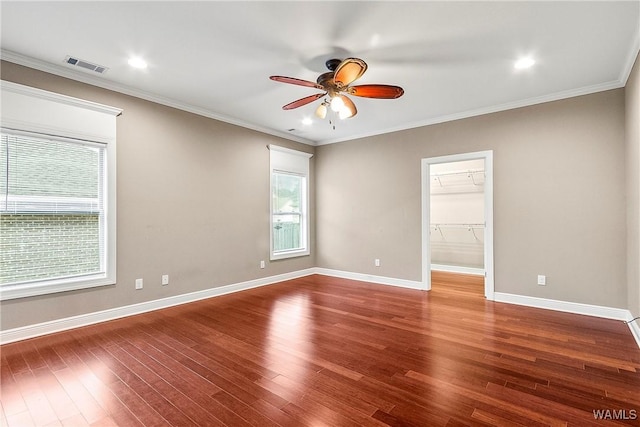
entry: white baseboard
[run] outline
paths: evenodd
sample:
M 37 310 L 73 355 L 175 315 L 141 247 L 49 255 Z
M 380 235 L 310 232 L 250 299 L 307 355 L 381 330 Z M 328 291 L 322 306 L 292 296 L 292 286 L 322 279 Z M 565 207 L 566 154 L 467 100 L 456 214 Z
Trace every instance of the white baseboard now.
M 431 271 L 438 271 L 455 273 L 475 275 L 484 276 L 485 274 L 485 270 L 481 268 L 477 268 L 460 266 L 449 265 L 439 264 L 435 264 L 431 263 Z
M 494 301 L 552 310 L 603 318 L 618 320 L 628 322 L 633 318 L 629 310 L 617 308 L 570 302 L 527 296 L 505 293 L 495 292 L 494 297 Z M 640 326 L 635 322 L 627 323 L 636 342 L 640 348 Z
M 134 315 L 209 298 L 277 283 L 283 281 L 315 274 L 315 268 L 292 272 L 233 284 L 165 298 L 111 309 L 60 319 L 8 330 L 0 331 L 0 344 L 4 344 L 53 333 Z
M 315 268 L 315 273 L 318 274 L 341 278 L 349 279 L 358 281 L 362 281 L 385 285 L 400 287 L 419 290 L 424 290 L 424 286 L 422 282 L 395 278 L 358 273 L 322 268 Z
M 146 302 L 70 317 L 8 330 L 0 331 L 0 344 L 7 344 L 13 342 L 129 316 L 196 301 L 268 285 L 314 274 L 318 274 L 360 281 L 419 290 L 424 290 L 423 282 L 401 279 L 315 267 L 307 269 L 223 286 Z M 505 293 L 495 292 L 495 301 L 605 318 L 620 320 L 628 322 L 633 318 L 629 310 L 546 299 Z M 640 348 L 640 330 L 639 321 L 627 323 L 634 338 Z
M 499 292 L 495 292 L 495 301 L 546 309 L 571 313 L 618 320 L 629 320 L 630 312 L 625 309 L 615 308 L 556 300 L 513 294 Z
M 415 289 L 422 289 L 422 283 L 406 280 L 319 268 L 307 269 L 238 283 L 165 298 L 81 315 L 0 331 L 0 344 L 5 344 L 80 327 L 174 306 L 209 298 L 259 287 L 314 274 L 324 274 L 324 275 Z
M 640 319 L 639 319 L 635 321 L 632 321 L 631 312 L 629 317 L 631 317 L 627 321 L 632 334 L 633 335 L 635 340 L 639 347 L 640 347 L 640 326 L 638 322 L 640 322 Z

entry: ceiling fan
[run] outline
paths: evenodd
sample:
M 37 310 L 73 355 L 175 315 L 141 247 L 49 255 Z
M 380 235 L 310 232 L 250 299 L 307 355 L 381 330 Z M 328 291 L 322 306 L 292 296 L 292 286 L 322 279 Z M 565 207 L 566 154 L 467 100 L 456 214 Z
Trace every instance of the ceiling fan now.
M 283 110 L 290 110 L 303 106 L 328 95 L 329 100 L 325 99 L 316 110 L 315 114 L 323 120 L 326 116 L 328 107 L 343 119 L 355 116 L 357 112 L 355 104 L 345 94 L 368 98 L 389 99 L 395 99 L 403 95 L 404 91 L 401 87 L 397 86 L 378 84 L 372 84 L 349 86 L 356 80 L 362 76 L 367 69 L 367 64 L 360 58 L 348 58 L 343 60 L 335 59 L 328 59 L 325 64 L 330 71 L 319 75 L 316 83 L 291 77 L 277 76 L 270 76 L 270 79 L 279 82 L 315 88 L 323 91 L 323 93 L 314 94 L 297 100 L 283 106 Z

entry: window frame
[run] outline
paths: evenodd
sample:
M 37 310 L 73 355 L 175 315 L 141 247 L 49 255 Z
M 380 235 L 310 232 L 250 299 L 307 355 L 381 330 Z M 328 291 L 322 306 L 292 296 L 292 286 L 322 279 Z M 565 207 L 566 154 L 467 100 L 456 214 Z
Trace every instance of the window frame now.
M 312 154 L 286 148 L 274 145 L 269 145 L 270 155 L 269 206 L 270 244 L 269 242 L 270 258 L 271 261 L 310 255 L 309 216 L 309 190 L 310 186 L 309 171 L 309 165 Z M 274 174 L 284 174 L 301 177 L 303 181 L 301 187 L 300 213 L 292 213 L 300 216 L 301 247 L 295 249 L 274 251 L 274 216 L 281 214 L 275 212 L 273 203 L 274 179 Z M 284 214 L 291 215 L 291 213 L 283 213 Z
M 104 223 L 104 232 L 100 238 L 105 239 L 103 244 L 105 268 L 103 273 L 62 278 L 37 280 L 0 286 L 0 301 L 8 300 L 116 284 L 116 141 L 115 118 L 122 113 L 120 109 L 1 80 L 0 85 L 3 100 L 0 128 L 8 133 L 20 133 L 47 139 L 67 139 L 89 144 L 98 144 L 104 147 L 103 179 Z

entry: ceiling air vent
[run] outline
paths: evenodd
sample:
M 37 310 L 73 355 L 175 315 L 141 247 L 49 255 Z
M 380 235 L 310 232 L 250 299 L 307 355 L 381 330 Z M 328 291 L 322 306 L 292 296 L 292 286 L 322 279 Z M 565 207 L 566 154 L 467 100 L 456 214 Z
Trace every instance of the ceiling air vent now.
M 96 72 L 102 74 L 109 69 L 106 67 L 91 63 L 87 61 L 76 58 L 75 57 L 67 56 L 64 62 L 69 65 L 78 67 L 83 68 L 87 70 Z

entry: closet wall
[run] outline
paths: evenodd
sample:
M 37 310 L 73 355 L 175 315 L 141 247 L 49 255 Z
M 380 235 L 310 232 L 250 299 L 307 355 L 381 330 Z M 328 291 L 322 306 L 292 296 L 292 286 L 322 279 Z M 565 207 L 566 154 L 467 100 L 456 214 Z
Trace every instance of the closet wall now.
M 476 274 L 484 274 L 484 232 L 485 228 L 484 207 L 484 193 L 485 169 L 483 159 L 431 165 L 430 170 L 431 208 L 430 213 L 431 269 Z

